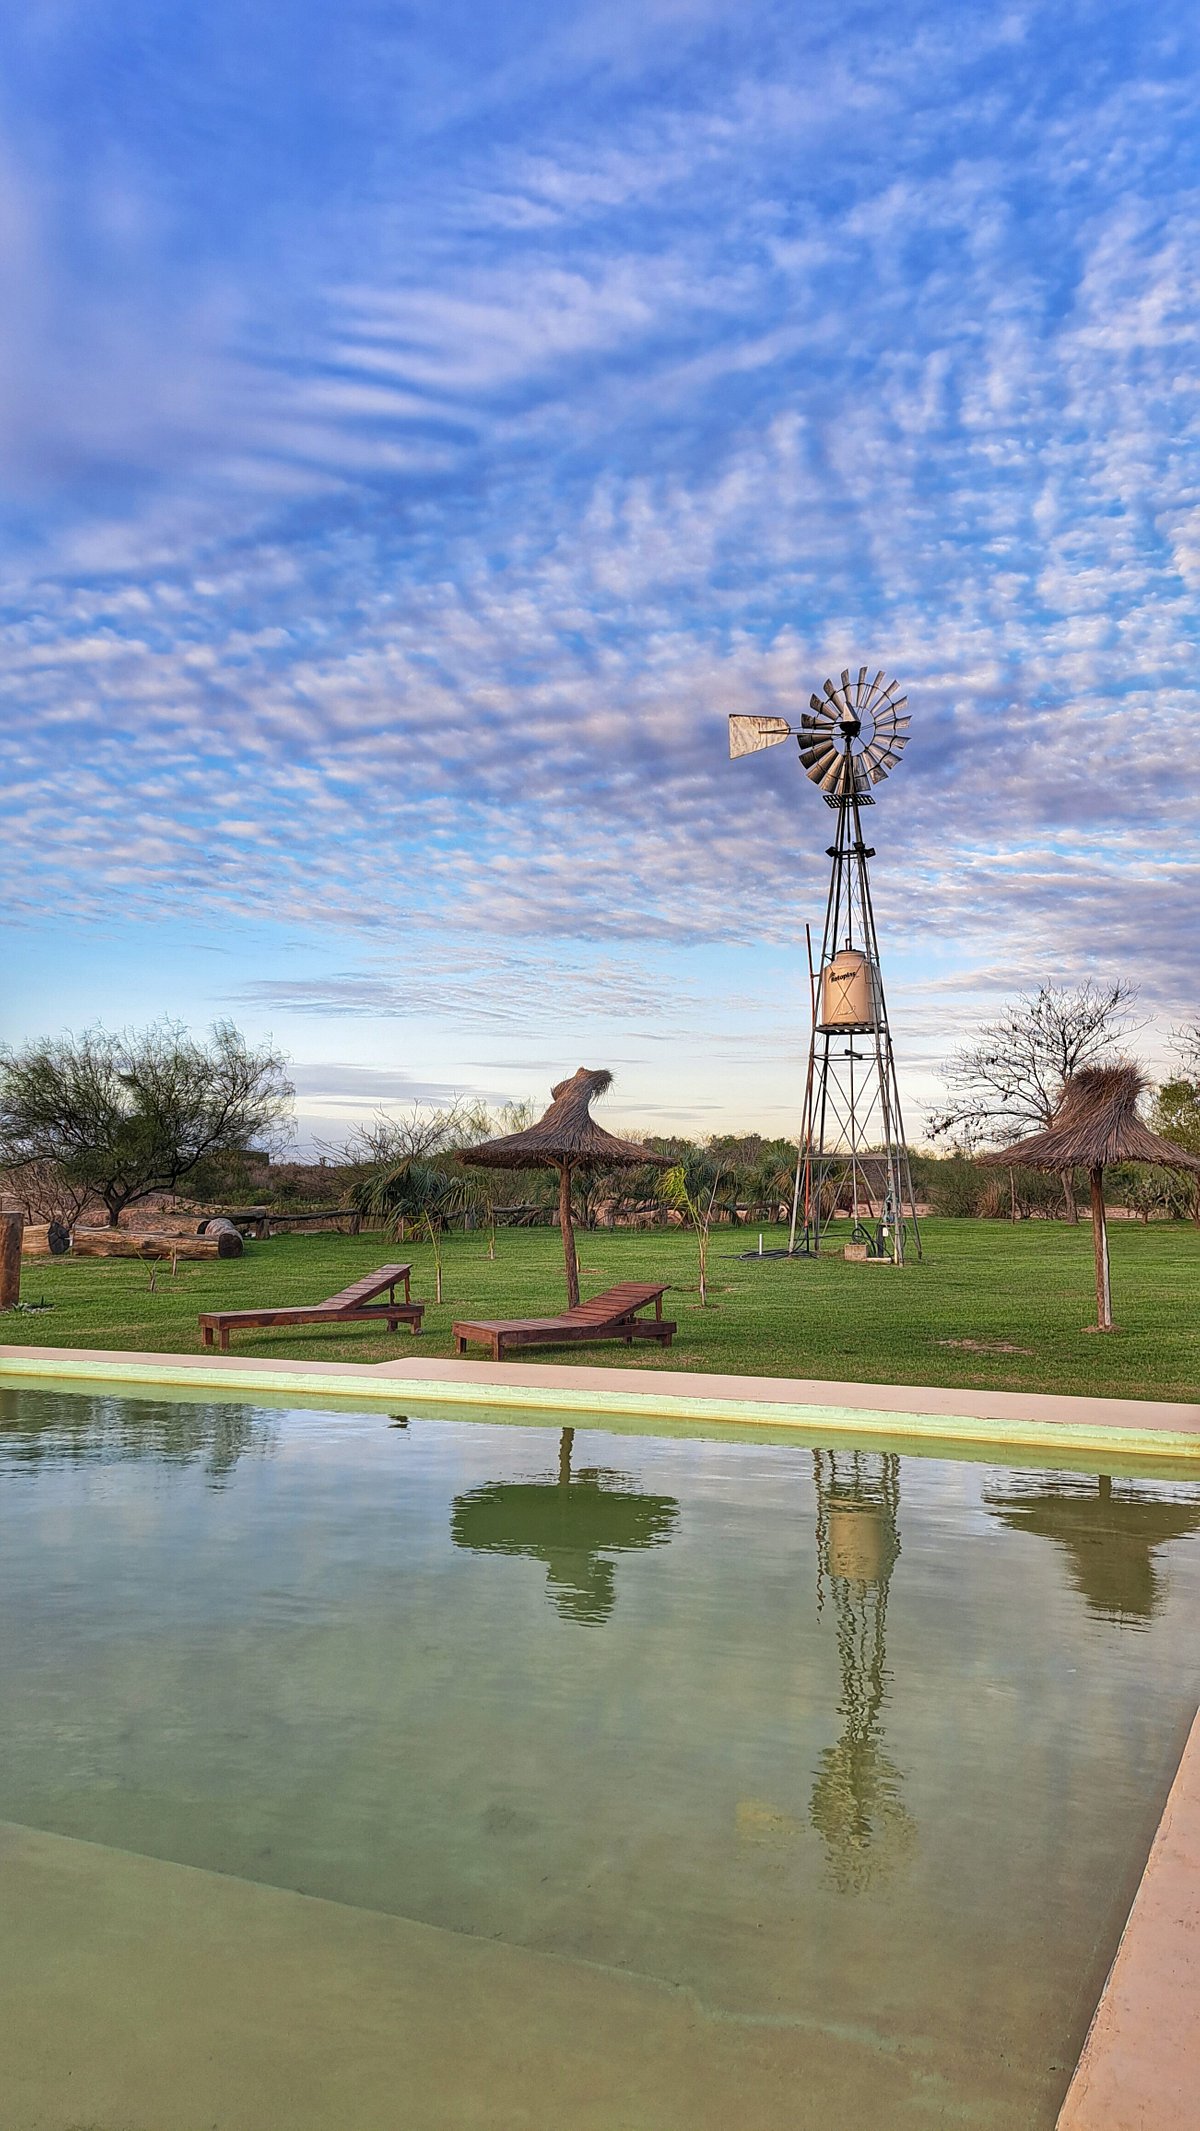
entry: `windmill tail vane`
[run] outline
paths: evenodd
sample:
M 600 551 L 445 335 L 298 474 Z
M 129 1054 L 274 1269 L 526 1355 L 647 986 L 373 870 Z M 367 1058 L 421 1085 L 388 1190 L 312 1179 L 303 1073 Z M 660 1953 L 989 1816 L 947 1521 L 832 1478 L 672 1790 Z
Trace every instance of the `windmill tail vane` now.
M 831 867 L 819 964 L 811 972 L 813 1021 L 788 1253 L 797 1255 L 797 1233 L 803 1219 L 802 1255 L 816 1255 L 837 1213 L 850 1214 L 850 1242 L 900 1265 L 909 1239 L 920 1256 L 921 1246 L 884 989 L 869 872 L 875 851 L 864 842 L 860 809 L 874 804 L 874 791 L 897 765 L 910 738 L 910 716 L 899 683 L 865 665 L 824 682 L 796 723 L 775 714 L 731 714 L 728 751 L 734 760 L 796 738 L 801 766 L 838 818 L 834 843 L 828 849 Z

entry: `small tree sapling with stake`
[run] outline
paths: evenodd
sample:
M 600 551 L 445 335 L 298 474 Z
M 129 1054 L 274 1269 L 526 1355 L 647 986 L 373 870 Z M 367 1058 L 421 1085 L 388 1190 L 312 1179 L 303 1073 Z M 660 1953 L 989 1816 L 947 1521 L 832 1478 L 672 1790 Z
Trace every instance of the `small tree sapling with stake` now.
M 660 1193 L 664 1203 L 674 1211 L 681 1213 L 693 1229 L 697 1237 L 699 1276 L 698 1284 L 700 1307 L 707 1307 L 707 1264 L 709 1233 L 721 1176 L 719 1167 L 712 1175 L 710 1184 L 708 1179 L 696 1184 L 694 1192 L 689 1187 L 686 1165 L 680 1163 L 669 1169 L 661 1179 Z M 705 1184 L 709 1187 L 705 1197 Z

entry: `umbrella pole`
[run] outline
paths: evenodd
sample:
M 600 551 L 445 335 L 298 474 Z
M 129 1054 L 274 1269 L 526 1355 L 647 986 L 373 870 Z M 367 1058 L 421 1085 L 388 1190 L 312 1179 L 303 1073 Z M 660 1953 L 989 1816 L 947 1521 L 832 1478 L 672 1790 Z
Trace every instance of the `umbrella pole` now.
M 1110 1272 L 1106 1216 L 1103 1187 L 1103 1167 L 1097 1166 L 1090 1170 L 1090 1189 L 1094 1244 L 1097 1297 L 1097 1329 L 1110 1332 L 1113 1328 L 1111 1305 Z
M 578 1306 L 580 1299 L 578 1265 L 571 1209 L 571 1168 L 569 1162 L 563 1161 L 560 1165 L 559 1204 L 559 1220 L 563 1243 L 568 1303 L 571 1308 Z

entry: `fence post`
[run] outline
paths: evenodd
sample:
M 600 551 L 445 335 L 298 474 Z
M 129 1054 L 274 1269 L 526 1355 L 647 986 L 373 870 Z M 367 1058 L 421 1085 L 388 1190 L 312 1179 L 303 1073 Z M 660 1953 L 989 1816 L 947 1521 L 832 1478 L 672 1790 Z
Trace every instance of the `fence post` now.
M 20 1301 L 21 1251 L 25 1215 L 20 1211 L 0 1211 L 0 1312 L 11 1310 Z

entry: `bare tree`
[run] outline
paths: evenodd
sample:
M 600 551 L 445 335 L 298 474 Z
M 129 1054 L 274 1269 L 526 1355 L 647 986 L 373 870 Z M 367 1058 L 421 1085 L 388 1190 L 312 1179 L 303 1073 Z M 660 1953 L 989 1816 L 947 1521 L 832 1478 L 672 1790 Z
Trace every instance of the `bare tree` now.
M 68 1229 L 74 1226 L 95 1194 L 91 1181 L 74 1179 L 56 1162 L 33 1160 L 0 1176 L 0 1186 L 18 1201 L 27 1219 L 32 1222 L 58 1222 Z
M 975 1041 L 959 1049 L 944 1071 L 945 1105 L 929 1122 L 933 1137 L 948 1137 L 963 1150 L 1049 1126 L 1067 1083 L 1080 1067 L 1111 1059 L 1122 1042 L 1140 1026 L 1131 1015 L 1137 989 L 1121 981 L 1104 987 L 1089 981 L 1075 987 L 1048 983 L 1008 1004 L 996 1021 L 984 1025 Z M 1073 1175 L 1068 1170 L 1061 1179 L 1068 1221 L 1078 1221 Z
M 1172 1046 L 1179 1057 L 1182 1069 L 1182 1077 L 1195 1083 L 1200 1083 L 1200 1015 L 1196 1020 L 1173 1031 Z
M 394 1168 L 408 1162 L 429 1162 L 490 1135 L 493 1126 L 485 1106 L 460 1098 L 443 1109 L 415 1102 L 398 1115 L 378 1110 L 368 1122 L 357 1126 L 344 1146 L 331 1150 L 339 1162 L 358 1168 Z
M 173 1190 L 205 1161 L 240 1152 L 278 1133 L 290 1111 L 293 1092 L 282 1057 L 270 1048 L 252 1049 L 231 1022 L 214 1023 L 208 1042 L 197 1041 L 178 1025 L 163 1021 L 141 1032 L 112 1033 L 99 1028 L 0 1052 L 0 1163 L 16 1170 L 45 1164 L 104 1202 L 110 1226 L 116 1227 L 125 1208 L 159 1191 Z

